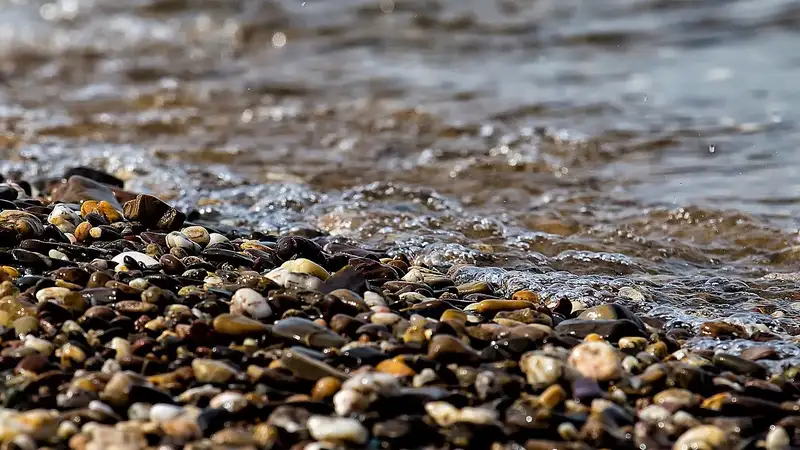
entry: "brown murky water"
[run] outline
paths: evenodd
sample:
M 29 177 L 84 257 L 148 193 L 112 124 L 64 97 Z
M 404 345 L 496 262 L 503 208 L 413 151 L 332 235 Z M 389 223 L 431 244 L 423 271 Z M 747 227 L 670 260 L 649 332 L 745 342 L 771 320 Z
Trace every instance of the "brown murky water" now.
M 459 269 L 458 279 L 487 279 L 510 291 L 524 287 L 589 304 L 619 297 L 621 287 L 633 286 L 645 295 L 638 309 L 691 327 L 715 318 L 783 334 L 786 340 L 770 342 L 792 363 L 800 360 L 794 336 L 800 334 L 800 242 L 797 229 L 800 215 L 799 91 L 800 61 L 794 51 L 800 29 L 800 1 L 566 0 L 340 0 L 119 1 L 105 0 L 0 0 L 0 172 L 41 179 L 59 176 L 66 167 L 89 163 L 127 179 L 130 189 L 156 193 L 199 213 L 197 220 L 270 230 L 311 228 L 403 251 L 444 270 L 461 263 L 482 267 Z M 697 345 L 731 349 L 752 345 L 747 341 L 697 340 Z

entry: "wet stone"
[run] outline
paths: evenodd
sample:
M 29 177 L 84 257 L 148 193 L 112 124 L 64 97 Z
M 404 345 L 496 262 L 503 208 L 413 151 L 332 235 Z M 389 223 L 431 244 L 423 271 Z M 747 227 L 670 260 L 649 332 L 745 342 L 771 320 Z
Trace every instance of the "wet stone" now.
M 238 314 L 222 314 L 213 319 L 213 327 L 215 331 L 221 334 L 233 336 L 239 336 L 260 335 L 268 332 L 268 327 L 261 322 Z
M 272 333 L 285 339 L 292 340 L 314 348 L 340 347 L 347 342 L 345 339 L 331 330 L 309 320 L 298 317 L 290 317 L 276 322 L 272 329 Z
M 473 364 L 478 362 L 480 358 L 477 352 L 467 344 L 455 337 L 450 335 L 437 335 L 430 342 L 427 355 L 432 360 L 448 363 L 452 362 L 459 363 Z
M 601 381 L 610 381 L 618 379 L 621 375 L 621 371 L 620 360 L 616 350 L 610 345 L 604 342 L 586 342 L 574 347 L 570 353 L 568 361 L 569 365 L 578 370 L 583 376 Z
M 763 346 L 754 346 L 743 350 L 740 356 L 745 359 L 751 361 L 766 360 L 779 359 L 779 356 L 776 350 L 771 347 Z
M 646 337 L 645 332 L 635 323 L 627 319 L 611 320 L 603 320 L 599 319 L 595 320 L 571 319 L 558 323 L 555 327 L 555 331 L 574 337 L 581 339 L 591 334 L 596 334 L 609 341 L 617 341 L 621 338 L 626 337 Z
M 767 373 L 766 367 L 743 358 L 728 354 L 722 353 L 717 353 L 713 359 L 713 363 L 718 367 L 724 370 L 729 370 L 737 374 L 760 378 L 764 378 Z
M 293 372 L 297 377 L 315 382 L 326 377 L 331 377 L 343 381 L 349 377 L 346 374 L 321 361 L 313 359 L 303 352 L 302 348 L 294 347 L 284 351 L 280 361 L 284 367 Z

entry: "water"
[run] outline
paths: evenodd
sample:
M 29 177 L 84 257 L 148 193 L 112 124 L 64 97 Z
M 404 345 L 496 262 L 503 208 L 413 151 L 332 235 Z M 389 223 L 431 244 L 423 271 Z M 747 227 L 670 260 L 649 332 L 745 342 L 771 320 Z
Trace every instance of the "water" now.
M 644 295 L 633 307 L 688 327 L 716 318 L 779 334 L 785 339 L 773 343 L 785 357 L 797 357 L 800 243 L 800 192 L 798 140 L 800 59 L 793 52 L 800 27 L 800 1 L 556 0 L 462 0 L 222 1 L 0 0 L 0 148 L 4 148 L 1 172 L 39 179 L 58 176 L 69 166 L 89 163 L 125 178 L 130 189 L 158 194 L 188 209 L 199 209 L 203 220 L 271 231 L 311 228 L 403 252 L 465 280 L 487 279 L 506 293 L 532 287 L 552 300 L 566 298 L 589 304 L 619 299 L 620 288 L 633 287 Z M 696 340 L 697 346 L 736 350 L 752 342 Z

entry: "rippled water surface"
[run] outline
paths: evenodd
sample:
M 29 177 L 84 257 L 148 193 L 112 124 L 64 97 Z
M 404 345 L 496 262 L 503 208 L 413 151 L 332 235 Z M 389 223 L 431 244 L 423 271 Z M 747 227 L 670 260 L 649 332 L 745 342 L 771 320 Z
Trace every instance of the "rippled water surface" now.
M 784 334 L 788 340 L 773 343 L 785 357 L 800 355 L 793 342 L 799 333 L 800 191 L 800 127 L 800 59 L 795 52 L 800 26 L 800 0 L 602 0 L 339 0 L 207 0 L 59 0 L 0 0 L 0 146 L 3 150 L 2 172 L 43 180 L 61 175 L 66 167 L 88 163 L 126 178 L 129 189 L 154 193 L 201 213 L 201 220 L 272 231 L 311 228 L 408 253 L 463 280 L 487 279 L 508 292 L 532 287 L 551 299 L 566 298 L 590 304 L 620 298 L 620 288 L 634 287 L 645 296 L 633 302 L 652 315 L 693 325 L 716 318 Z M 721 346 L 741 348 L 749 342 L 727 341 Z M 696 345 L 721 345 L 700 339 Z

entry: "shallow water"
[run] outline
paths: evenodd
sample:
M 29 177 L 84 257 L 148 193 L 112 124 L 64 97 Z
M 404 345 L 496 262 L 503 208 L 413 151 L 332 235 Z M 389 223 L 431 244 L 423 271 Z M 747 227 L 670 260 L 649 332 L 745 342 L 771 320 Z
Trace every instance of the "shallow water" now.
M 645 297 L 633 305 L 652 315 L 694 326 L 716 317 L 785 335 L 788 340 L 773 343 L 785 357 L 800 355 L 792 340 L 798 333 L 800 240 L 800 192 L 798 140 L 800 59 L 793 52 L 800 26 L 800 1 L 554 0 L 464 0 L 222 1 L 0 0 L 0 148 L 5 149 L 0 172 L 42 179 L 59 176 L 66 167 L 88 163 L 126 178 L 130 190 L 152 192 L 200 213 L 200 220 L 274 231 L 308 227 L 410 254 L 421 262 L 454 272 L 459 280 L 487 279 L 507 293 L 530 287 L 552 299 L 567 298 L 588 304 L 619 299 L 619 288 L 632 285 Z M 750 343 L 697 340 L 699 346 L 741 347 Z M 451 267 L 455 264 L 476 265 L 482 269 Z

